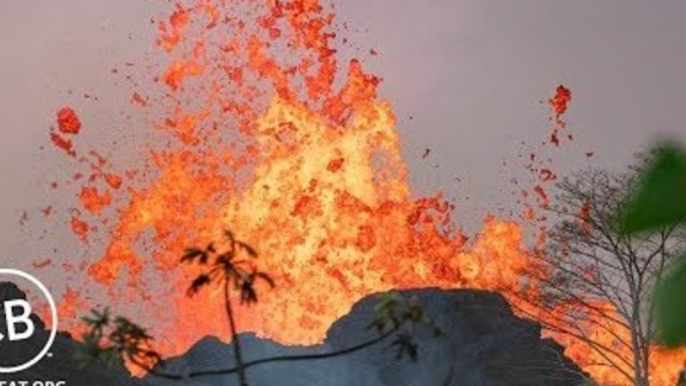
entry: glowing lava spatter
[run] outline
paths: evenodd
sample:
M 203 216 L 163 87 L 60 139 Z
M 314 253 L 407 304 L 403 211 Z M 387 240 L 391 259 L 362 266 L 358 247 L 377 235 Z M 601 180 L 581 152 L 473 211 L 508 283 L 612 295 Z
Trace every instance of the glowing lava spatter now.
M 454 208 L 439 195 L 418 199 L 412 198 L 391 104 L 377 97 L 378 78 L 365 72 L 359 59 L 343 62 L 337 57 L 334 9 L 315 0 L 244 0 L 240 1 L 200 0 L 178 2 L 169 16 L 159 20 L 157 45 L 166 58 L 158 75 L 159 90 L 137 90 L 131 103 L 147 110 L 157 129 L 173 139 L 168 146 L 151 144 L 148 162 L 126 178 L 108 171 L 107 161 L 94 155 L 80 163 L 87 165 L 89 175 L 78 197 L 78 211 L 71 224 L 77 236 L 87 241 L 95 232 L 106 239 L 103 253 L 88 265 L 88 275 L 110 291 L 109 307 L 117 309 L 132 303 L 146 305 L 145 317 L 166 354 L 179 354 L 205 335 L 228 335 L 218 306 L 222 293 L 206 293 L 190 299 L 184 294 L 193 272 L 177 265 L 184 247 L 219 239 L 223 229 L 229 228 L 260 252 L 259 265 L 276 279 L 277 289 L 264 293 L 257 307 L 240 310 L 239 326 L 287 344 L 306 344 L 320 341 L 332 322 L 346 313 L 354 302 L 373 292 L 426 286 L 481 288 L 509 293 L 538 293 L 537 284 L 520 280 L 525 272 L 540 269 L 524 251 L 521 228 L 514 222 L 488 218 L 481 233 L 466 247 L 467 238 L 457 230 L 451 217 Z M 568 353 L 583 366 L 595 359 L 586 348 L 567 338 Z M 602 381 L 613 380 L 613 374 L 602 374 L 600 367 L 586 367 Z M 72 313 L 78 297 L 72 292 L 62 307 Z M 74 145 L 53 140 L 56 145 L 75 155 Z M 664 379 L 674 379 L 674 368 L 670 367 Z M 543 318 L 563 315 L 546 316 L 529 307 L 531 313 Z M 115 212 L 103 210 L 117 204 Z M 547 201 L 541 188 L 540 199 Z
M 570 102 L 571 102 L 572 96 L 571 90 L 567 88 L 563 85 L 559 85 L 556 90 L 555 96 L 548 101 L 549 105 L 554 112 L 555 125 L 550 135 L 550 142 L 558 146 L 560 145 L 560 131 L 566 127 L 566 123 L 561 118 L 566 111 Z M 568 139 L 572 139 L 571 134 L 568 134 Z

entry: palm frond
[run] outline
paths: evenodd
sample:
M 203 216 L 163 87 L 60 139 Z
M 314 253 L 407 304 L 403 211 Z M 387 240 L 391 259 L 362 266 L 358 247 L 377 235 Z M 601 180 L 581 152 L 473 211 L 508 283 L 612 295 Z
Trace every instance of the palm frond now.
M 181 259 L 182 264 L 183 263 L 192 263 L 197 259 L 199 258 L 202 263 L 203 258 L 203 254 L 205 254 L 205 251 L 196 247 L 189 247 L 184 250 L 184 253 Z
M 192 296 L 198 293 L 202 288 L 211 283 L 211 279 L 208 275 L 202 274 L 197 277 L 193 281 L 189 287 L 188 291 L 187 292 L 188 296 Z
M 238 241 L 237 243 L 241 248 L 247 252 L 250 257 L 255 258 L 258 256 L 256 250 L 246 243 L 242 242 L 243 241 Z
M 250 305 L 251 304 L 257 303 L 258 300 L 257 293 L 252 282 L 248 281 L 244 281 L 240 286 L 240 300 L 242 304 Z
M 224 234 L 230 243 L 232 247 L 232 249 L 235 243 L 235 238 L 233 233 L 229 230 L 224 230 Z
M 275 282 L 271 276 L 263 272 L 254 270 L 252 274 L 255 279 L 261 279 L 267 283 L 271 288 L 275 288 L 276 286 Z

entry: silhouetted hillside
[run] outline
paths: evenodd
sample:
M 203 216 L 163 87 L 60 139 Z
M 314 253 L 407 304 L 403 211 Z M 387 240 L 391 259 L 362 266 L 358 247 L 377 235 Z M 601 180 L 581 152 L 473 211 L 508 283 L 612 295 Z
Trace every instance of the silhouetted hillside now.
M 361 352 L 338 358 L 313 361 L 265 364 L 248 370 L 252 386 L 268 386 L 277 383 L 281 386 L 309 385 L 316 386 L 397 386 L 507 386 L 522 385 L 557 386 L 578 385 L 581 381 L 581 369 L 563 355 L 562 347 L 553 341 L 541 338 L 540 326 L 536 323 L 515 317 L 502 295 L 489 292 L 464 290 L 446 291 L 435 289 L 402 291 L 403 296 L 417 296 L 427 314 L 432 316 L 448 335 L 444 340 L 435 338 L 427 331 L 417 331 L 416 339 L 419 344 L 419 358 L 416 363 L 396 360 L 394 350 L 389 347 L 390 341 Z M 285 347 L 249 334 L 242 335 L 247 361 L 275 355 L 321 353 L 342 349 L 374 337 L 376 332 L 367 330 L 378 296 L 369 296 L 355 305 L 349 314 L 332 325 L 324 344 L 310 347 Z M 230 367 L 232 355 L 231 347 L 213 338 L 205 338 L 183 356 L 168 361 L 168 370 L 177 370 L 182 373 L 188 369 L 213 369 Z M 188 380 L 190 385 L 224 385 L 237 384 L 234 376 Z M 169 381 L 147 379 L 150 385 L 172 385 Z
M 390 340 L 366 350 L 341 357 L 324 360 L 265 364 L 248 370 L 251 386 L 350 386 L 504 386 L 525 385 L 548 386 L 576 386 L 581 380 L 581 370 L 562 354 L 562 348 L 555 342 L 541 338 L 539 324 L 515 317 L 503 297 L 495 293 L 465 290 L 445 291 L 433 288 L 400 292 L 405 296 L 416 296 L 425 310 L 449 336 L 442 339 L 434 338 L 426 331 L 418 330 L 415 335 L 419 348 L 418 362 L 396 361 L 394 350 L 389 347 Z M 0 375 L 0 380 L 67 380 L 70 386 L 93 385 L 159 386 L 184 385 L 237 385 L 234 375 L 188 379 L 180 382 L 148 377 L 142 380 L 132 379 L 122 370 L 116 371 L 99 365 L 80 370 L 73 357 L 74 343 L 69 335 L 60 333 L 52 349 L 52 354 L 30 369 L 19 374 Z M 271 356 L 329 352 L 348 347 L 376 336 L 374 331 L 367 330 L 378 295 L 372 295 L 358 302 L 347 316 L 343 317 L 332 326 L 324 343 L 316 346 L 288 347 L 247 334 L 242 335 L 246 359 L 251 360 Z M 183 355 L 167 361 L 166 370 L 181 373 L 192 370 L 233 367 L 231 346 L 209 336 L 199 342 Z M 0 300 L 25 296 L 13 283 L 0 283 Z M 6 360 L 22 353 L 3 349 L 0 353 L 0 359 Z M 40 330 L 31 342 L 40 343 L 47 333 L 39 321 Z M 36 349 L 27 345 L 24 350 Z

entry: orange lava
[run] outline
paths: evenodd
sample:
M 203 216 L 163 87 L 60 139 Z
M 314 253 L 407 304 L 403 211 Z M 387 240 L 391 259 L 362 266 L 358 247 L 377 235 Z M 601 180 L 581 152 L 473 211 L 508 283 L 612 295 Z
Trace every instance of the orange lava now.
M 556 146 L 560 146 L 560 131 L 566 127 L 566 122 L 562 120 L 562 116 L 567 110 L 572 98 L 571 94 L 571 90 L 562 85 L 559 85 L 553 98 L 549 99 L 548 103 L 554 114 L 555 127 L 553 129 L 550 134 L 550 142 Z M 573 141 L 573 136 L 569 133 L 566 138 Z
M 158 18 L 156 45 L 167 60 L 153 77 L 158 80 L 158 90 L 140 90 L 131 98 L 136 107 L 145 109 L 156 124 L 149 128 L 167 134 L 169 142 L 150 144 L 150 158 L 136 173 L 114 173 L 104 159 L 94 154 L 77 208 L 70 224 L 77 236 L 87 242 L 94 235 L 107 241 L 102 249 L 84 243 L 96 257 L 87 268 L 88 275 L 110 293 L 109 306 L 116 311 L 134 303 L 146 308 L 140 319 L 150 325 L 165 354 L 179 354 L 205 335 L 228 336 L 220 307 L 221 292 L 206 292 L 191 300 L 184 295 L 194 271 L 177 263 L 185 247 L 219 239 L 223 230 L 229 228 L 260 252 L 259 268 L 274 277 L 278 288 L 264 292 L 257 307 L 241 308 L 237 323 L 244 329 L 289 344 L 308 344 L 321 341 L 331 324 L 349 311 L 353 303 L 371 293 L 392 289 L 434 286 L 445 288 L 475 288 L 500 291 L 518 307 L 540 318 L 564 323 L 566 308 L 547 314 L 518 301 L 517 293 L 539 294 L 538 284 L 521 280 L 528 272 L 546 273 L 527 252 L 520 224 L 489 216 L 482 231 L 469 242 L 454 224 L 453 208 L 440 194 L 418 199 L 412 196 L 392 106 L 376 94 L 380 79 L 365 72 L 362 60 L 340 61 L 334 48 L 342 42 L 337 34 L 334 8 L 317 0 L 239 0 L 191 0 L 176 2 L 168 17 Z M 547 331 L 567 346 L 567 353 L 603 384 L 625 384 L 584 343 Z M 655 386 L 671 386 L 684 356 L 665 356 L 655 351 Z M 559 120 L 572 96 L 569 90 L 561 85 L 551 103 Z M 64 314 L 73 314 L 79 295 L 72 292 L 63 301 Z M 56 146 L 75 154 L 73 145 L 53 133 Z M 543 205 L 549 200 L 541 185 L 534 189 Z M 553 172 L 543 171 L 542 179 L 553 180 Z M 114 206 L 116 211 L 102 211 L 107 206 Z M 614 337 L 599 337 L 611 344 Z
M 89 233 L 89 226 L 86 222 L 74 216 L 71 219 L 71 228 L 75 235 L 79 237 L 82 241 L 86 241 Z
M 79 134 L 81 127 L 81 123 L 78 117 L 73 109 L 68 107 L 64 107 L 58 111 L 57 118 L 59 131 L 65 134 Z
M 80 194 L 79 193 L 79 198 L 83 207 L 90 212 L 96 214 L 100 212 L 105 208 L 111 204 L 111 195 L 107 192 L 100 194 L 96 187 L 83 187 Z
M 538 195 L 539 203 L 540 207 L 545 208 L 549 207 L 549 198 L 546 192 L 542 186 L 537 184 L 534 188 L 534 192 Z
M 549 100 L 549 104 L 554 111 L 555 111 L 556 117 L 559 120 L 562 115 L 567 111 L 568 105 L 571 101 L 571 90 L 562 85 L 559 85 L 553 98 Z
M 72 156 L 76 155 L 74 148 L 73 142 L 69 139 L 62 137 L 60 134 L 52 132 L 51 135 L 51 139 L 54 145 L 58 148 L 64 150 L 68 154 Z

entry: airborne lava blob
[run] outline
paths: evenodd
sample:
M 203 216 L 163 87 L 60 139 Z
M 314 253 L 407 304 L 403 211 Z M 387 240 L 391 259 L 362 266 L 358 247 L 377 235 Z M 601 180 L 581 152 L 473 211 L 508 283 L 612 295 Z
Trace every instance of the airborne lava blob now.
M 276 278 L 277 288 L 264 294 L 255 308 L 241 309 L 238 323 L 242 328 L 290 345 L 320 342 L 331 323 L 349 311 L 354 302 L 371 293 L 390 289 L 435 286 L 446 288 L 468 287 L 501 291 L 513 301 L 512 293 L 538 294 L 537 283 L 521 280 L 525 273 L 540 269 L 524 251 L 522 230 L 517 223 L 488 217 L 481 233 L 469 244 L 452 219 L 453 207 L 439 195 L 417 199 L 412 197 L 392 106 L 377 95 L 378 78 L 365 72 L 360 59 L 341 61 L 334 47 L 340 43 L 333 8 L 314 0 L 236 0 L 179 1 L 167 17 L 158 18 L 156 46 L 165 58 L 154 77 L 159 87 L 134 92 L 131 104 L 148 112 L 152 130 L 164 133 L 169 141 L 149 143 L 147 162 L 123 177 L 98 153 L 78 150 L 69 138 L 53 132 L 54 144 L 71 154 L 88 154 L 74 163 L 86 177 L 73 209 L 72 228 L 96 257 L 86 268 L 89 276 L 108 291 L 110 308 L 122 309 L 131 304 L 145 305 L 144 319 L 168 355 L 181 353 L 204 335 L 228 335 L 218 306 L 222 293 L 206 293 L 193 299 L 186 297 L 186 287 L 195 273 L 177 263 L 185 247 L 217 240 L 226 227 L 260 251 L 259 268 Z M 616 381 L 617 377 L 604 367 L 590 365 L 598 359 L 576 341 L 564 338 L 570 355 L 601 381 Z M 73 111 L 60 111 L 60 133 L 76 135 L 81 124 Z M 563 86 L 554 100 L 559 121 L 572 94 Z M 72 291 L 62 305 L 71 315 L 80 297 Z M 662 366 L 665 380 L 655 384 L 667 386 L 675 378 L 674 366 Z M 102 250 L 90 239 L 106 240 Z M 547 202 L 544 190 L 538 189 L 539 198 Z M 541 318 L 551 317 L 529 309 Z

